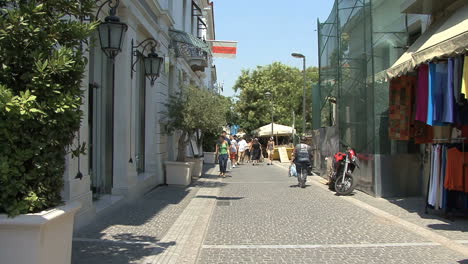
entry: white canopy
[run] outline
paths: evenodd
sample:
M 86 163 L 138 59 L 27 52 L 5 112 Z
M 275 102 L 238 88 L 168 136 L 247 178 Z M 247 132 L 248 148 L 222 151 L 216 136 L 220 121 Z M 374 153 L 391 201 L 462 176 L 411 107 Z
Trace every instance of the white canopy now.
M 401 57 L 386 71 L 388 78 L 393 78 L 411 71 L 420 64 L 439 58 L 456 54 L 464 53 L 468 48 L 468 5 L 464 6 L 451 15 L 437 22 L 433 25 L 417 39 Z
M 276 136 L 287 136 L 291 135 L 296 132 L 294 131 L 296 130 L 291 127 L 287 126 L 278 124 L 273 124 L 273 134 Z M 262 137 L 263 136 L 270 136 L 271 134 L 271 123 L 269 124 L 261 127 L 253 131 L 255 135 Z

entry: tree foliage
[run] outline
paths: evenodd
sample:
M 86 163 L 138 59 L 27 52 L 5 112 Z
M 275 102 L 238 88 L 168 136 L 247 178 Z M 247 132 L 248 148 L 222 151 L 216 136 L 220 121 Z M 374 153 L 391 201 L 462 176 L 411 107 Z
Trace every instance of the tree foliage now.
M 285 125 L 292 125 L 293 121 L 293 110 L 296 116 L 296 128 L 300 128 L 302 114 L 303 78 L 302 70 L 277 62 L 264 66 L 257 66 L 257 68 L 252 70 L 243 70 L 235 83 L 234 90 L 240 92 L 239 100 L 236 104 L 235 110 L 239 113 L 240 117 L 239 125 L 248 132 L 271 122 L 271 111 L 273 111 L 274 122 Z M 307 79 L 306 102 L 306 120 L 310 128 L 311 116 L 311 84 L 318 81 L 318 69 L 315 67 L 311 67 L 306 70 Z M 270 107 L 270 101 L 265 96 L 266 91 L 272 94 L 272 102 Z
M 226 101 L 221 97 L 207 90 L 193 86 L 189 86 L 176 95 L 170 97 L 169 101 L 166 105 L 167 109 L 166 117 L 168 118 L 168 123 L 167 127 L 169 132 L 181 131 L 178 143 L 178 150 L 177 161 L 185 161 L 185 151 L 190 139 L 196 132 L 200 133 L 197 138 L 203 138 L 203 133 L 208 133 L 213 134 L 219 132 L 222 126 L 226 124 Z
M 81 83 L 87 62 L 83 56 L 82 42 L 87 40 L 96 25 L 92 23 L 85 24 L 76 19 L 90 14 L 95 3 L 91 0 L 70 1 L 66 0 L 50 0 L 12 1 L 0 1 L 0 213 L 6 213 L 10 216 L 27 213 L 32 213 L 60 205 L 66 150 L 72 143 L 76 132 L 79 128 L 82 114 L 80 107 L 82 98 Z

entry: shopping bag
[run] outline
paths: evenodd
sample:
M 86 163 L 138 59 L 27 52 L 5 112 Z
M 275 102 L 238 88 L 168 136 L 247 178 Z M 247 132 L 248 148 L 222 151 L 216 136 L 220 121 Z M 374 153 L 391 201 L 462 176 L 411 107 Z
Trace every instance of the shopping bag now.
M 289 177 L 297 177 L 297 172 L 295 164 L 291 164 L 290 168 L 289 169 Z

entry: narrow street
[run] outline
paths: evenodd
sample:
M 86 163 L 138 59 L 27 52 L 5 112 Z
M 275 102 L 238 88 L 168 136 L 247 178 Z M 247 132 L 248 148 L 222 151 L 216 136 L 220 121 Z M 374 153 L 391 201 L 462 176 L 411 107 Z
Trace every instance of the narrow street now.
M 166 187 L 158 188 L 139 200 L 123 206 L 76 233 L 74 240 L 73 263 L 237 263 L 468 263 L 467 219 L 457 219 L 453 222 L 431 215 L 424 215 L 422 199 L 389 200 L 377 199 L 359 192 L 350 197 L 340 197 L 327 190 L 318 177 L 309 177 L 307 189 L 296 188 L 295 178 L 287 178 L 287 164 L 277 164 L 273 166 L 262 165 L 255 167 L 248 164 L 233 169 L 226 179 L 217 179 L 217 168 L 208 169 L 206 176 L 190 188 Z

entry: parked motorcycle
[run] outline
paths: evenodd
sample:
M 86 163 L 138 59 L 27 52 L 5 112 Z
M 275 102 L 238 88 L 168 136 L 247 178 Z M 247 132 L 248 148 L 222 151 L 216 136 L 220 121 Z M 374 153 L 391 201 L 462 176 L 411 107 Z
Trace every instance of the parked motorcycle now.
M 348 195 L 352 193 L 356 185 L 356 181 L 352 174 L 356 167 L 359 168 L 357 156 L 355 150 L 347 146 L 346 145 L 347 150 L 345 153 L 339 152 L 334 155 L 332 169 L 329 175 L 329 189 L 336 192 L 339 195 Z

